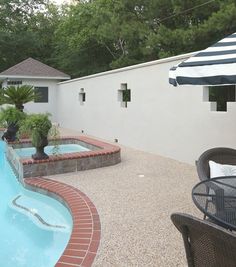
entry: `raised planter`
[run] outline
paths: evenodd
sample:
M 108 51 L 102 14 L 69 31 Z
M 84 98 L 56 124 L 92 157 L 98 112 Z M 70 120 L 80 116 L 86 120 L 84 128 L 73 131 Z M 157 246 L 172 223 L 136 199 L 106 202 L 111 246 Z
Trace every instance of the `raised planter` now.
M 81 145 L 90 149 L 92 151 L 86 151 L 74 153 L 70 153 L 55 155 L 50 156 L 48 159 L 40 160 L 34 160 L 31 158 L 25 158 L 23 159 L 18 156 L 14 149 L 19 148 L 31 147 L 32 145 L 30 140 L 24 140 L 19 142 L 9 143 L 6 150 L 6 156 L 9 162 L 13 168 L 18 178 L 22 181 L 23 178 L 45 176 L 63 173 L 73 172 L 91 169 L 108 166 L 115 165 L 121 161 L 120 152 L 120 148 L 116 146 L 103 142 L 93 139 L 86 137 L 83 136 L 79 137 L 64 137 L 57 140 L 58 144 L 77 144 Z M 49 145 L 53 143 L 53 140 L 49 140 Z

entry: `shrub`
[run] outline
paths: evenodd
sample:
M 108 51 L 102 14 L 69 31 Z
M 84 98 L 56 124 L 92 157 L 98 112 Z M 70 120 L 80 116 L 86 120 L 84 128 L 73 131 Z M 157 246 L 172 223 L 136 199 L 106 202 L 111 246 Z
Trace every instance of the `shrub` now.
M 49 132 L 52 126 L 52 124 L 49 118 L 49 115 L 51 115 L 47 113 L 45 114 L 34 114 L 28 115 L 21 125 L 20 132 L 26 133 L 32 138 L 32 142 L 33 146 L 38 147 L 40 147 L 43 143 L 45 138 L 47 138 Z

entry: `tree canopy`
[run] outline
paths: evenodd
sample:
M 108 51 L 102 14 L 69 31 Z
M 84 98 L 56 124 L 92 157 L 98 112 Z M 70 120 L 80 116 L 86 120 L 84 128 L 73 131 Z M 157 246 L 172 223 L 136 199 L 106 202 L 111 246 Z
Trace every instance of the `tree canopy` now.
M 9 67 L 28 57 L 33 57 L 53 66 L 75 77 L 86 75 L 143 62 L 203 49 L 224 37 L 236 31 L 236 0 L 174 0 L 170 1 L 162 0 L 101 0 L 79 1 L 75 4 L 59 7 L 45 0 L 12 0 L 0 0 L 0 71 Z

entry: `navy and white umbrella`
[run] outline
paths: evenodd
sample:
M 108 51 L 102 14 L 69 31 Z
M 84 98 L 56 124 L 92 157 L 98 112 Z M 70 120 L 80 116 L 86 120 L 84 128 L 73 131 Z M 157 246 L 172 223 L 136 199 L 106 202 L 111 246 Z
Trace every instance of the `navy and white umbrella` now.
M 188 84 L 189 85 L 227 85 L 236 84 L 236 32 L 206 49 L 201 51 L 195 55 L 184 61 L 176 66 L 171 68 L 169 74 L 169 83 L 175 86 L 180 85 Z

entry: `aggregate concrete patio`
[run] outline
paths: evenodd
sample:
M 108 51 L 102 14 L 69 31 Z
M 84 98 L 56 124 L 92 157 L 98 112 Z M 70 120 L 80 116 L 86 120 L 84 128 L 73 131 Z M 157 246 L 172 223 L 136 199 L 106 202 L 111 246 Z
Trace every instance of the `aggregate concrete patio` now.
M 191 198 L 191 192 L 192 188 L 198 181 L 195 167 L 190 165 L 156 155 L 135 150 L 118 144 L 121 148 L 121 163 L 114 166 L 60 175 L 48 176 L 48 178 L 66 183 L 79 189 L 87 195 L 93 202 L 97 209 L 100 216 L 101 224 L 101 241 L 97 256 L 94 262 L 93 266 L 106 267 L 156 266 L 160 267 L 175 266 L 187 266 L 185 258 L 183 242 L 181 236 L 170 220 L 171 213 L 176 212 L 185 212 L 202 218 L 202 214 L 197 209 L 194 205 Z M 61 130 L 62 135 L 81 135 L 80 133 L 64 129 Z

